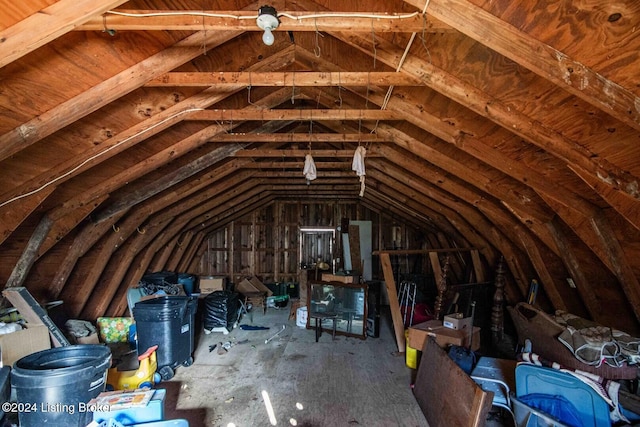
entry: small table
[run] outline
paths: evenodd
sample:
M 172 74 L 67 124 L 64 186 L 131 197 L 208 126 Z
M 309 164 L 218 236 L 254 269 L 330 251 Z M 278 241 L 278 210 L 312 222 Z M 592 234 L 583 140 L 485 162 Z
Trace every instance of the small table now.
M 322 333 L 322 321 L 326 319 L 333 319 L 332 339 L 335 340 L 336 328 L 337 324 L 338 314 L 331 312 L 310 312 L 310 318 L 315 320 L 316 341 L 317 343 Z

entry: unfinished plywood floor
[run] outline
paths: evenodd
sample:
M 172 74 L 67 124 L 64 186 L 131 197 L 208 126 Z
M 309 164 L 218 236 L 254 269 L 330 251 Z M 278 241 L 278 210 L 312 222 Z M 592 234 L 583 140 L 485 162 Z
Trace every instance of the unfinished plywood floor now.
M 236 328 L 228 336 L 220 333 L 199 334 L 194 355 L 195 363 L 188 368 L 179 367 L 174 378 L 158 386 L 167 389 L 166 418 L 186 418 L 192 427 L 207 426 L 268 426 L 272 425 L 285 426 L 429 426 L 410 389 L 411 370 L 406 367 L 403 357 L 392 354 L 396 348 L 389 321 L 382 321 L 380 338 L 361 339 L 339 336 L 333 341 L 330 333 L 324 333 L 316 344 L 314 331 L 297 327 L 294 320 L 288 321 L 289 308 L 277 310 L 269 308 L 264 315 L 260 309 L 253 313 L 253 324 L 247 315 L 240 323 L 269 327 L 269 330 L 247 331 Z M 244 340 L 249 342 L 233 345 L 226 354 L 219 355 L 216 349 L 209 353 L 209 346 L 224 341 L 239 342 Z M 264 341 L 282 329 L 282 324 L 287 326 L 280 335 L 266 345 Z M 266 394 L 274 413 L 270 419 L 265 399 Z

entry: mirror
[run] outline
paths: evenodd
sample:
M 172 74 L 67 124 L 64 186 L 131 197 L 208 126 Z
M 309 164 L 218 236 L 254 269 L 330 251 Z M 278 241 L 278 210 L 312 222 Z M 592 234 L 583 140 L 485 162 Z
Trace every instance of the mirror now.
M 315 328 L 314 313 L 322 313 L 336 316 L 336 334 L 358 337 L 359 338 L 366 339 L 367 297 L 367 284 L 350 284 L 335 282 L 312 282 L 308 288 L 308 327 Z M 333 329 L 333 320 L 325 318 L 320 320 L 324 331 L 331 333 Z

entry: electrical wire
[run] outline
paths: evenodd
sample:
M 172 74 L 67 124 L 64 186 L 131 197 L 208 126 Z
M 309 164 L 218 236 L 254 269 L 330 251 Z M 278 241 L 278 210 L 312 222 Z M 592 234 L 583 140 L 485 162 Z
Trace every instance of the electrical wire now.
M 151 130 L 156 127 L 177 116 L 191 112 L 204 110 L 200 108 L 188 109 L 177 113 L 150 127 L 139 132 L 88 158 L 75 167 L 63 174 L 49 181 L 38 188 L 0 203 L 1 208 L 13 202 L 37 193 L 51 185 L 63 179 L 77 171 L 90 162 L 138 136 Z M 133 13 L 110 10 L 104 13 L 107 14 L 137 18 L 165 16 L 195 16 L 223 18 L 242 20 L 248 20 L 257 19 L 258 15 L 238 15 L 206 12 L 202 11 L 184 11 Z M 283 17 L 293 20 L 301 21 L 307 19 L 328 18 L 358 18 L 383 19 L 396 20 L 413 18 L 421 13 L 415 12 L 407 14 L 392 15 L 380 14 L 356 13 L 323 13 L 303 15 L 293 15 L 285 12 L 277 13 L 278 18 Z M 402 58 L 397 70 L 398 72 L 402 65 L 415 35 L 415 32 Z M 386 98 L 390 98 L 393 87 L 391 86 Z M 427 0 L 422 14 L 426 12 L 429 0 Z M 382 109 L 386 108 L 385 104 Z
M 385 14 L 351 13 L 321 13 L 305 15 L 295 15 L 285 12 L 281 12 L 276 14 L 278 18 L 283 17 L 293 20 L 317 19 L 318 18 L 358 18 L 381 19 L 397 20 L 398 19 L 408 19 L 419 15 L 420 11 L 407 14 L 389 15 Z M 240 20 L 250 20 L 257 19 L 259 15 L 239 15 L 205 12 L 189 11 L 179 12 L 181 11 L 160 12 L 134 13 L 111 10 L 104 13 L 130 17 L 146 17 L 169 16 L 202 16 L 233 19 Z
M 408 55 L 410 49 L 414 41 L 417 34 L 416 32 L 413 32 L 407 45 L 400 60 L 396 69 L 396 72 L 400 72 L 401 69 Z M 381 106 L 381 110 L 386 110 L 394 89 L 394 85 L 389 86 L 388 90 L 384 98 Z M 430 0 L 426 0 L 424 7 L 422 11 L 422 15 L 425 16 Z M 379 119 L 373 128 L 372 133 L 374 133 L 377 129 L 379 123 Z
M 1 208 L 13 202 L 37 193 L 49 186 L 63 179 L 77 171 L 87 164 L 99 157 L 135 138 L 153 129 L 178 116 L 192 112 L 205 110 L 202 108 L 191 108 L 176 113 L 149 127 L 140 131 L 133 135 L 124 139 L 123 140 L 88 158 L 83 161 L 78 165 L 61 175 L 49 181 L 38 188 L 0 203 L 0 208 Z

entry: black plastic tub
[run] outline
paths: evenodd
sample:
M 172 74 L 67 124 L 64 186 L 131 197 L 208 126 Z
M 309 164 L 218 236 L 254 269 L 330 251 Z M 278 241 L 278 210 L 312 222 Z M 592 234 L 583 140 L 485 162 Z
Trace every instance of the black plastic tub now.
M 24 357 L 16 361 L 11 372 L 11 385 L 15 389 L 19 412 L 19 422 L 21 426 L 35 426 L 48 425 L 55 426 L 84 427 L 92 421 L 92 413 L 88 403 L 105 389 L 107 371 L 111 363 L 111 352 L 108 347 L 101 345 L 74 345 L 40 351 Z

